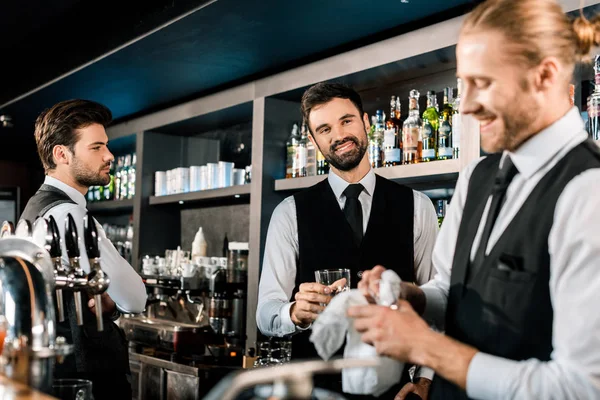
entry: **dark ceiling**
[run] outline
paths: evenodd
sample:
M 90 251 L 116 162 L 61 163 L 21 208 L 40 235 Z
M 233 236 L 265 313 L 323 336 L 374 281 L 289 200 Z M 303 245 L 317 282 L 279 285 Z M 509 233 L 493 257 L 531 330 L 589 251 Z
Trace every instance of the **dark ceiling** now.
M 3 145 L 20 149 L 2 156 L 21 158 L 35 157 L 32 145 L 33 121 L 41 111 L 59 101 L 71 98 L 86 98 L 104 103 L 111 108 L 116 119 L 122 121 L 210 93 L 387 38 L 459 15 L 469 10 L 478 0 L 302 0 L 218 0 L 207 5 L 208 0 L 147 0 L 143 1 L 89 0 L 36 0 L 30 1 L 4 0 L 0 10 L 0 51 L 5 62 L 0 63 L 0 113 L 13 117 L 14 128 L 0 130 Z M 14 100 L 46 83 L 170 21 L 203 5 L 205 6 L 174 23 L 86 67 L 18 100 Z

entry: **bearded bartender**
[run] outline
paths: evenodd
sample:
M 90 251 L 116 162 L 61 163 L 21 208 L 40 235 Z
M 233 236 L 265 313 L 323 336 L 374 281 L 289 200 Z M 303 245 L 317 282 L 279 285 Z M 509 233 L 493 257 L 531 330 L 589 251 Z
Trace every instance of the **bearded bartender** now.
M 68 214 L 72 214 L 79 234 L 83 232 L 83 219 L 87 212 L 85 195 L 90 186 L 104 186 L 110 182 L 110 166 L 114 159 L 107 146 L 108 138 L 105 129 L 112 119 L 111 111 L 99 103 L 83 100 L 69 100 L 57 104 L 39 115 L 35 124 L 35 138 L 39 155 L 45 171 L 45 180 L 40 188 L 28 202 L 21 217 L 32 222 L 38 217 L 54 217 L 58 225 L 61 238 L 65 237 L 65 220 Z M 127 343 L 123 333 L 114 321 L 120 313 L 139 313 L 144 310 L 147 297 L 145 287 L 140 277 L 110 242 L 101 226 L 96 221 L 99 237 L 99 250 L 102 257 L 102 268 L 110 278 L 111 282 L 107 292 L 102 295 L 104 330 L 100 332 L 96 328 L 94 299 L 90 298 L 84 310 L 84 326 L 77 326 L 73 296 L 68 292 L 64 293 L 65 305 L 65 321 L 57 323 L 57 334 L 64 337 L 74 345 L 74 354 L 55 366 L 55 378 L 72 378 L 92 380 L 94 399 L 132 399 Z M 82 241 L 80 265 L 86 273 L 90 272 L 89 262 Z M 62 242 L 62 265 L 69 265 L 64 239 Z
M 285 199 L 273 212 L 268 231 L 262 273 L 260 281 L 257 315 L 257 324 L 262 333 L 269 336 L 292 335 L 292 359 L 319 358 L 314 346 L 309 342 L 310 326 L 330 300 L 331 288 L 315 282 L 315 271 L 322 269 L 349 268 L 352 274 L 350 285 L 354 288 L 363 271 L 380 263 L 395 271 L 406 281 L 420 284 L 428 281 L 433 275 L 430 259 L 438 228 L 436 214 L 431 200 L 424 194 L 378 176 L 371 167 L 367 152 L 367 132 L 370 127 L 368 117 L 364 112 L 360 95 L 350 87 L 337 83 L 319 83 L 308 89 L 303 95 L 301 107 L 304 120 L 310 132 L 310 139 L 332 166 L 328 178 L 314 186 Z M 426 399 L 431 376 L 431 370 L 420 369 L 416 375 L 414 384 L 407 381 L 408 374 L 398 378 L 399 383 L 378 398 L 393 400 L 405 384 L 401 399 L 410 392 Z M 342 393 L 341 376 L 314 381 L 316 385 Z M 374 397 L 343 393 L 348 399 L 369 399 Z
M 600 42 L 600 18 L 569 20 L 556 0 L 487 0 L 466 17 L 457 46 L 457 73 L 464 83 L 460 111 L 476 118 L 481 123 L 481 147 L 490 155 L 473 163 L 460 174 L 454 197 L 434 249 L 433 258 L 438 275 L 421 288 L 404 285 L 405 294 L 394 310 L 373 305 L 348 310 L 365 342 L 373 343 L 380 354 L 429 366 L 437 372 L 431 387 L 431 399 L 600 399 L 600 323 L 597 306 L 600 302 L 600 222 L 598 186 L 600 179 L 600 151 L 588 136 L 578 109 L 570 105 L 569 88 L 576 62 Z M 381 267 L 365 273 L 361 287 L 365 293 L 375 289 Z M 428 321 L 445 325 L 446 336 L 431 331 L 418 312 Z

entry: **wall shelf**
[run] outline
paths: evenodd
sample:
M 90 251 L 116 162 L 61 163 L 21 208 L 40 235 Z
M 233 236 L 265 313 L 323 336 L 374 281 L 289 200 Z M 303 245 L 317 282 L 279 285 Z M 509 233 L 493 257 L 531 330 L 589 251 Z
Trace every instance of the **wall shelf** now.
M 125 199 L 121 200 L 117 200 L 96 202 L 88 203 L 86 208 L 90 211 L 94 213 L 116 213 L 120 212 L 124 213 L 129 212 L 133 212 L 134 203 L 133 199 Z
M 178 204 L 196 203 L 214 200 L 232 198 L 249 198 L 250 192 L 250 185 L 248 184 L 216 189 L 207 190 L 178 194 L 162 196 L 151 196 L 149 199 L 149 204 L 153 206 L 157 205 Z
M 459 160 L 444 160 L 431 162 L 375 169 L 375 173 L 385 178 L 402 183 L 408 183 L 420 181 L 424 178 L 435 181 L 456 179 L 456 175 L 460 170 L 460 165 Z M 275 191 L 280 191 L 297 190 L 309 187 L 325 179 L 327 175 L 316 176 L 288 179 L 280 179 L 275 181 Z

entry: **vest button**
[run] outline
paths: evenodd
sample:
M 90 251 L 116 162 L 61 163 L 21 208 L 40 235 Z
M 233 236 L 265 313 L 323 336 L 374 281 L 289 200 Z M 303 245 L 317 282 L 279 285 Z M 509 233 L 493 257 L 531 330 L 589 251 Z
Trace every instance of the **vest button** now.
M 357 273 L 357 277 L 360 278 L 362 278 L 363 272 L 364 271 L 358 271 Z

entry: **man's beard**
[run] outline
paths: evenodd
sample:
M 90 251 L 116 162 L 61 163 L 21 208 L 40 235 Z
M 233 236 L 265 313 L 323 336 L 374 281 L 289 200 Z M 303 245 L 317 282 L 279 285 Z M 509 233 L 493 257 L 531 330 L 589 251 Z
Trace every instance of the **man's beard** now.
M 95 172 L 90 170 L 84 165 L 75 157 L 73 159 L 72 170 L 73 176 L 75 180 L 79 185 L 87 187 L 94 186 L 104 186 L 110 183 L 110 175 L 105 175 L 99 171 Z M 103 169 L 110 165 L 108 164 L 101 167 Z
M 355 137 L 351 136 L 342 140 L 334 142 L 330 147 L 328 154 L 323 153 L 323 155 L 330 165 L 341 171 L 349 171 L 357 167 L 366 153 L 368 144 L 366 140 L 361 142 Z M 340 156 L 335 153 L 336 148 L 350 141 L 355 144 L 355 149 Z M 366 138 L 366 131 L 365 136 Z

